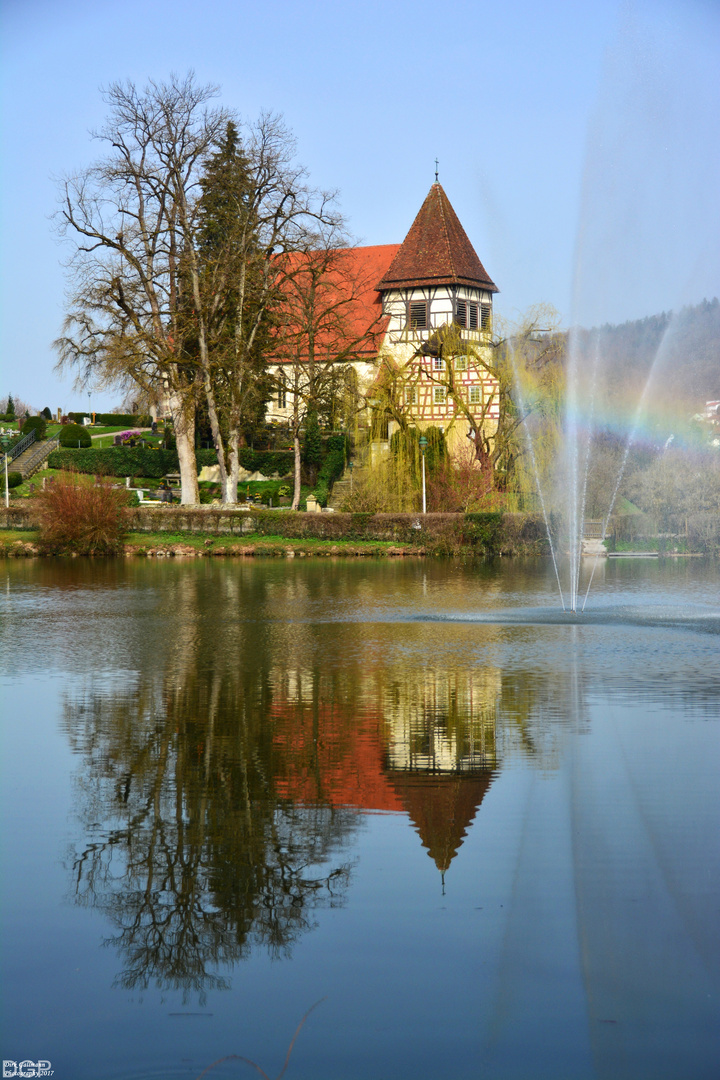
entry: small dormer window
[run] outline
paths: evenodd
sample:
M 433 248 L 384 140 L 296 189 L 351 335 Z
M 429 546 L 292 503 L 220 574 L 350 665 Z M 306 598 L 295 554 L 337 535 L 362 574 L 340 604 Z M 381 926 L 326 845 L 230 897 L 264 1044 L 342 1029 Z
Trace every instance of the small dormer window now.
M 409 305 L 409 314 L 408 321 L 410 329 L 428 329 L 428 306 L 427 301 L 411 301 Z

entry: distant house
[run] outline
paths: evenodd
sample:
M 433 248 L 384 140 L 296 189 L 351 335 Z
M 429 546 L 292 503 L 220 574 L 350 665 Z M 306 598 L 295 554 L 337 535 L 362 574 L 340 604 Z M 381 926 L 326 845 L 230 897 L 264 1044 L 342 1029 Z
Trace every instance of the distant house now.
M 441 185 L 435 182 L 402 244 L 355 248 L 336 253 L 336 263 L 328 273 L 326 305 L 344 315 L 316 329 L 312 346 L 316 363 L 337 354 L 339 363 L 353 366 L 359 391 L 371 403 L 385 363 L 400 373 L 401 406 L 409 423 L 423 428 L 429 425 L 444 428 L 451 442 L 468 434 L 467 412 L 491 425 L 498 423 L 497 385 L 478 358 L 488 351 L 493 322 L 493 296 L 498 290 L 478 257 Z M 267 412 L 270 421 L 285 421 L 293 411 L 289 379 L 283 379 L 283 370 L 288 364 L 308 361 L 306 339 L 293 356 L 279 357 L 275 368 L 279 389 Z M 452 356 L 442 344 L 449 340 L 448 331 L 452 334 Z

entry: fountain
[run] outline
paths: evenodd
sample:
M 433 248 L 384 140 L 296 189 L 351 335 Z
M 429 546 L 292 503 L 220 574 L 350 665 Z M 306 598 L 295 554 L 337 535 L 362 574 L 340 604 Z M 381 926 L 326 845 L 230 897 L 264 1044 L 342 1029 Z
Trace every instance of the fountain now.
M 704 125 L 716 124 L 716 108 L 702 72 L 709 59 L 704 39 L 693 37 L 689 26 L 687 43 L 667 34 L 649 11 L 626 11 L 615 44 L 607 52 L 595 110 L 589 126 L 580 199 L 570 320 L 577 329 L 569 333 L 562 477 L 541 478 L 531 432 L 525 424 L 527 449 L 550 542 L 562 611 L 582 615 L 629 464 L 632 449 L 641 441 L 648 441 L 659 451 L 674 428 L 660 422 L 652 429 L 664 366 L 673 354 L 682 355 L 672 344 L 682 333 L 681 305 L 715 295 L 718 289 L 717 156 L 702 133 Z M 654 353 L 646 353 L 646 366 L 632 386 L 613 352 L 609 324 L 657 314 L 668 307 L 674 312 Z M 607 503 L 589 516 L 601 518 L 593 544 L 587 542 L 585 526 L 595 449 L 603 432 L 610 431 L 621 449 L 614 477 L 607 476 Z M 559 511 L 565 526 L 562 544 L 551 537 L 549 509 Z M 681 60 L 692 36 L 696 76 Z M 697 79 L 690 115 L 677 102 L 689 103 L 687 80 Z M 521 389 L 516 377 L 519 408 L 525 412 Z M 623 393 L 612 382 L 620 375 Z

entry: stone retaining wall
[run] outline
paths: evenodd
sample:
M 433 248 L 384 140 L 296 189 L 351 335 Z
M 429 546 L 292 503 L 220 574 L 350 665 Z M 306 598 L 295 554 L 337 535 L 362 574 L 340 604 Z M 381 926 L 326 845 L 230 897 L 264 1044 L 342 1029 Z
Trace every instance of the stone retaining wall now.
M 243 537 L 259 536 L 304 539 L 388 541 L 448 554 L 469 548 L 480 553 L 546 553 L 548 548 L 544 524 L 539 515 L 489 513 L 485 514 L 404 514 L 296 513 L 288 511 L 241 510 L 218 507 L 153 506 L 128 509 L 128 525 L 131 532 L 220 535 Z M 37 527 L 37 514 L 30 505 L 0 511 L 0 528 L 25 529 Z

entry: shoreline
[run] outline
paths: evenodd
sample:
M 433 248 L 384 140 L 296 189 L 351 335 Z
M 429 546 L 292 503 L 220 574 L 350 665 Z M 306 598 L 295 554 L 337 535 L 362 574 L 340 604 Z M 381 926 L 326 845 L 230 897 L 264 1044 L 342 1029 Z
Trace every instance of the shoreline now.
M 130 558 L 205 558 L 212 557 L 263 558 L 328 557 L 375 558 L 426 557 L 429 553 L 422 547 L 398 544 L 390 541 L 347 541 L 289 538 L 256 538 L 244 540 L 234 537 L 209 537 L 197 534 L 169 539 L 157 534 L 129 534 L 119 555 L 97 557 Z M 90 557 L 73 553 L 61 555 L 45 554 L 38 551 L 31 532 L 8 530 L 5 536 L 0 535 L 0 558 L 67 558 Z
M 353 540 L 271 537 L 256 536 L 243 539 L 236 536 L 208 536 L 204 534 L 175 535 L 171 538 L 161 533 L 129 533 L 121 551 L 114 555 L 48 554 L 38 551 L 33 530 L 0 530 L 0 558 L 155 558 L 314 558 L 423 558 L 454 557 L 458 558 L 525 557 L 542 555 L 538 552 L 502 552 L 485 553 L 469 547 L 459 546 L 453 551 L 440 551 L 422 546 L 379 540 Z M 713 558 L 711 554 L 699 552 L 666 552 L 653 556 L 660 559 Z M 621 552 L 616 557 L 632 557 L 634 552 Z

